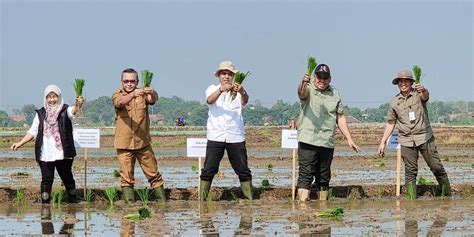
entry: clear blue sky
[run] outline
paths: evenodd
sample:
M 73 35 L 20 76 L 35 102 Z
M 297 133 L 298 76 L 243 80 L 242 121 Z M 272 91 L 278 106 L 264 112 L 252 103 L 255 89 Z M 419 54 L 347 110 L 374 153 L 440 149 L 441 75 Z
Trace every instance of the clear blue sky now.
M 305 71 L 307 55 L 311 55 L 330 66 L 333 78 L 332 84 L 340 90 L 345 104 L 362 108 L 375 107 L 387 102 L 398 92 L 397 87 L 391 85 L 391 80 L 398 71 L 419 64 L 425 73 L 422 83 L 431 90 L 431 99 L 445 101 L 474 100 L 473 65 L 473 1 L 465 1 L 305 1 L 114 1 L 110 0 L 82 1 L 1 0 L 1 48 L 0 109 L 18 108 L 27 103 L 41 105 L 43 89 L 49 84 L 57 84 L 62 89 L 66 102 L 70 103 L 75 99 L 72 84 L 75 77 L 81 76 L 86 79 L 86 99 L 93 99 L 104 95 L 109 96 L 119 87 L 120 71 L 129 66 L 138 70 L 149 69 L 157 75 L 152 84 L 161 96 L 170 97 L 175 95 L 188 100 L 204 101 L 204 93 L 209 84 L 218 82 L 212 74 L 221 60 L 231 59 L 240 70 L 253 72 L 244 84 L 251 97 L 251 103 L 258 99 L 264 106 L 271 106 L 279 99 L 289 102 L 297 102 L 296 87 Z

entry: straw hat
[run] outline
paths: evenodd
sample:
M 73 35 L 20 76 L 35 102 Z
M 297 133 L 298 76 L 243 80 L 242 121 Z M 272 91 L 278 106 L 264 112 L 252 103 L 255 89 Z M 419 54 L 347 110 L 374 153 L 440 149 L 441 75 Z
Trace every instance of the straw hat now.
M 222 61 L 219 65 L 218 69 L 214 73 L 217 78 L 218 76 L 220 71 L 225 70 L 231 71 L 231 72 L 235 74 L 239 71 L 235 69 L 235 65 L 230 61 Z
M 411 70 L 401 70 L 397 75 L 392 81 L 393 86 L 394 85 L 397 85 L 399 79 L 406 79 L 413 80 L 414 82 L 414 78 Z

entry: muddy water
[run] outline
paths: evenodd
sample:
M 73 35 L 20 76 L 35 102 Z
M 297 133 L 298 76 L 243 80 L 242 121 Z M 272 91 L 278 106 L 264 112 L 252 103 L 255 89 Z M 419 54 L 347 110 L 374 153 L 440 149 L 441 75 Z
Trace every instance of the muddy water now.
M 343 199 L 322 203 L 318 201 L 305 204 L 294 204 L 282 201 L 274 203 L 263 203 L 257 200 L 252 203 L 244 202 L 211 202 L 201 203 L 193 201 L 173 201 L 163 205 L 152 204 L 148 206 L 152 213 L 151 218 L 137 222 L 131 222 L 123 218 L 124 215 L 134 212 L 140 207 L 138 203 L 133 206 L 126 206 L 120 202 L 112 207 L 102 203 L 89 207 L 82 205 L 64 205 L 60 207 L 43 206 L 30 204 L 22 207 L 9 203 L 0 205 L 0 235 L 49 234 L 69 233 L 80 236 L 89 235 L 93 236 L 144 235 L 193 236 L 200 234 L 206 236 L 216 235 L 225 236 L 243 235 L 290 236 L 309 234 L 373 236 L 373 235 L 406 236 L 453 236 L 468 236 L 474 233 L 474 200 L 470 199 L 466 200 L 438 199 L 407 201 L 390 200 L 378 201 L 369 200 L 353 201 Z M 336 207 L 344 208 L 344 216 L 338 219 L 327 219 L 315 216 L 320 212 L 330 210 Z

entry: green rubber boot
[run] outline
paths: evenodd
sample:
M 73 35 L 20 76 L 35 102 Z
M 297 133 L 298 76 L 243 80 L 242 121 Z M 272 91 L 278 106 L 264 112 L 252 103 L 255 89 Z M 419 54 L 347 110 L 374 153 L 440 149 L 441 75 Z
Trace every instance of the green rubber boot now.
M 122 187 L 122 195 L 125 202 L 129 204 L 135 202 L 135 195 L 133 187 L 127 186 L 126 187 Z
M 445 196 L 449 197 L 452 196 L 451 188 L 450 183 L 448 177 L 441 179 L 438 181 L 439 185 L 440 193 L 441 196 Z
M 242 192 L 245 198 L 249 200 L 253 200 L 253 189 L 251 181 L 245 181 L 247 182 L 242 182 L 240 183 L 241 185 Z
M 199 193 L 200 201 L 207 201 L 208 198 L 211 185 L 211 182 L 201 180 L 200 183 L 200 191 Z
M 156 198 L 156 201 L 159 203 L 165 203 L 166 201 L 166 196 L 165 191 L 163 185 L 161 186 L 153 189 L 153 192 Z

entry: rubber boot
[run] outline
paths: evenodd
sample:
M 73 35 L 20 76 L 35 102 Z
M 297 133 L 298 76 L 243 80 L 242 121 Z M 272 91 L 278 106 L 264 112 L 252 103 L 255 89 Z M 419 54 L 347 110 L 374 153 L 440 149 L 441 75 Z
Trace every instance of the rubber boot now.
M 135 202 L 135 195 L 133 187 L 127 186 L 126 187 L 122 187 L 122 195 L 125 202 L 129 204 Z
M 298 190 L 298 197 L 299 201 L 306 202 L 304 201 L 309 201 L 310 190 L 306 189 L 300 188 Z
M 320 201 L 324 201 L 328 200 L 328 190 L 327 192 L 328 188 L 326 187 L 320 187 L 319 195 L 319 199 Z
M 165 203 L 166 201 L 166 196 L 165 191 L 163 185 L 161 186 L 153 189 L 153 192 L 156 198 L 156 201 L 159 203 Z
M 68 202 L 71 203 L 78 203 L 77 195 L 76 193 L 76 189 L 68 189 L 70 190 L 66 190 L 68 197 Z
M 452 195 L 450 183 L 448 177 L 446 177 L 438 180 L 439 186 L 439 192 L 441 196 L 446 196 L 450 197 Z
M 253 191 L 252 182 L 250 181 L 246 181 L 244 182 L 240 182 L 241 186 L 242 192 L 245 198 L 249 200 L 253 200 Z
M 201 180 L 200 183 L 200 190 L 199 194 L 200 198 L 200 201 L 207 201 L 208 198 L 211 185 L 211 182 Z
M 417 186 L 415 181 L 410 181 L 412 182 L 407 182 L 405 185 L 406 194 L 408 199 L 416 199 L 417 197 Z M 413 197 L 410 196 L 410 193 L 413 194 Z
M 51 193 L 52 185 L 41 185 L 41 203 L 44 204 L 50 204 L 51 200 Z

